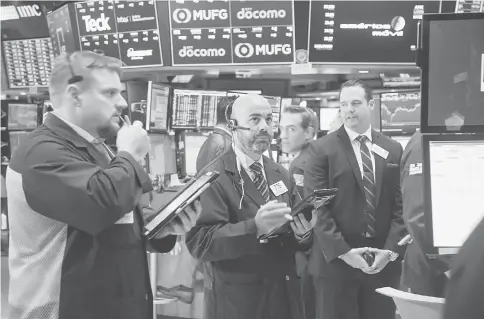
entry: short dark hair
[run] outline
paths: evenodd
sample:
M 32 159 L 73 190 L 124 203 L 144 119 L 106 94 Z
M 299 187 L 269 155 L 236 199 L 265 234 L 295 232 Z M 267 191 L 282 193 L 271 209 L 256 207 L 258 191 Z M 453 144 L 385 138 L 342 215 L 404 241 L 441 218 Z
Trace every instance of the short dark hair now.
M 365 95 L 366 100 L 369 101 L 373 99 L 373 93 L 372 89 L 369 85 L 364 82 L 360 80 L 349 80 L 342 84 L 339 93 L 339 97 L 340 97 L 342 89 L 344 88 L 351 87 L 360 87 L 364 89 Z
M 302 128 L 305 130 L 310 127 L 314 127 L 314 134 L 316 134 L 318 129 L 318 119 L 314 111 L 306 107 L 298 106 L 288 106 L 284 108 L 283 113 L 300 114 L 302 118 Z

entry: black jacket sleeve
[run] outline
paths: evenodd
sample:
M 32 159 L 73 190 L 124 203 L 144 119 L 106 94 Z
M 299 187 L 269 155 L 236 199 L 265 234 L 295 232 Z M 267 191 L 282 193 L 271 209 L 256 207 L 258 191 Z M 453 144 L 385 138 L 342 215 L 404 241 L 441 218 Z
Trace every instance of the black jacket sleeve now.
M 98 233 L 109 227 L 126 214 L 134 209 L 142 193 L 151 190 L 151 183 L 149 177 L 129 153 L 121 152 L 111 161 L 109 168 L 105 169 L 86 160 L 67 146 L 55 141 L 41 141 L 32 145 L 26 150 L 23 178 L 23 186 L 27 202 L 32 209 L 45 216 L 64 223 L 93 235 Z

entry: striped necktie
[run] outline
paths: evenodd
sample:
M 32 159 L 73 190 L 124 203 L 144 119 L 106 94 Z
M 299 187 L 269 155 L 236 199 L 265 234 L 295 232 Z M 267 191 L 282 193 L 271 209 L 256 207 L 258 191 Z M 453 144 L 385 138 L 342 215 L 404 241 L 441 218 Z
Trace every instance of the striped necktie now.
M 250 167 L 255 176 L 253 181 L 258 190 L 267 203 L 270 199 L 268 185 L 263 173 L 263 170 L 262 165 L 258 162 L 254 162 Z
M 365 211 L 367 223 L 365 233 L 364 232 L 365 237 L 373 237 L 376 235 L 375 228 L 376 224 L 375 211 L 376 202 L 375 197 L 375 192 L 376 188 L 375 186 L 373 166 L 371 158 L 370 152 L 366 144 L 368 137 L 362 135 L 357 137 L 357 140 L 360 144 L 360 151 L 362 160 L 363 168 L 363 183 L 365 192 L 366 202 L 366 207 Z

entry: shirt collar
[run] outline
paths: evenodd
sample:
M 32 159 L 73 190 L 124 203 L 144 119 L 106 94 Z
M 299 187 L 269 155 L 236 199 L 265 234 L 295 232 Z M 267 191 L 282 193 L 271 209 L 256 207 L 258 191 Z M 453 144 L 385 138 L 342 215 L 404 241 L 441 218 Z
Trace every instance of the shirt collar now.
M 251 169 L 250 167 L 255 161 L 250 157 L 243 152 L 237 147 L 234 145 L 233 144 L 233 148 L 238 161 L 243 168 L 247 170 L 247 169 Z M 260 156 L 258 161 L 261 165 L 263 169 L 264 167 L 263 162 L 263 158 L 264 157 Z
M 104 139 L 96 138 L 86 131 L 80 127 L 70 122 L 64 118 L 60 116 L 54 111 L 53 114 L 68 125 L 69 126 L 80 136 L 86 140 L 90 143 L 94 144 L 98 144 L 104 142 Z
M 372 136 L 371 131 L 372 129 L 371 124 L 369 128 L 365 133 L 361 134 L 360 134 L 352 130 L 345 126 L 344 127 L 349 137 L 351 142 L 353 142 L 361 135 L 363 135 L 367 137 L 370 142 L 372 142 Z

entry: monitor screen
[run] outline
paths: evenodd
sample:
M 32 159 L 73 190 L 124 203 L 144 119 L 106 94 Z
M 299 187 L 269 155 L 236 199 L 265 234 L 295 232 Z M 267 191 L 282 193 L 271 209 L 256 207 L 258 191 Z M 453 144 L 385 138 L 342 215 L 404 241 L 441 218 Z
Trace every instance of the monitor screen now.
M 171 135 L 165 134 L 149 134 L 149 136 L 151 147 L 149 153 L 149 170 L 151 174 L 173 174 L 177 173 L 176 164 L 176 152 L 175 137 Z
M 38 106 L 35 104 L 24 104 L 10 103 L 8 109 L 8 130 L 31 130 L 36 128 L 38 124 Z
M 462 15 L 455 14 L 461 18 L 446 20 L 441 17 L 437 20 L 424 21 L 423 28 L 424 49 L 428 49 L 423 58 L 427 60 L 422 69 L 422 90 L 423 94 L 422 133 L 469 132 L 484 132 L 484 37 L 482 33 L 484 29 L 484 14 L 471 14 Z
M 421 105 L 420 92 L 398 92 L 394 93 L 385 93 L 381 94 L 381 116 L 382 130 L 383 132 L 404 133 L 413 133 L 420 125 L 420 114 L 421 110 L 420 105 Z
M 146 122 L 146 130 L 151 132 L 152 131 L 166 131 L 168 128 L 168 111 L 170 99 L 170 87 L 165 85 L 154 83 L 151 80 L 148 85 L 147 112 L 146 112 L 148 119 Z
M 450 247 L 457 248 L 461 246 L 475 227 L 484 216 L 484 207 L 481 200 L 483 191 L 482 182 L 484 178 L 484 139 L 468 141 L 440 141 L 430 140 L 428 146 L 429 161 L 430 191 L 433 247 Z
M 9 139 L 10 155 L 13 156 L 17 149 L 20 143 L 21 143 L 27 139 L 28 135 L 31 132 L 25 131 L 9 131 Z
M 44 87 L 49 86 L 49 79 L 52 70 L 54 57 L 51 38 L 39 38 L 37 39 L 28 39 L 22 40 L 2 41 L 6 72 L 8 76 L 9 88 Z
M 309 40 L 309 62 L 318 63 L 363 63 L 367 64 L 382 63 L 415 63 L 415 53 L 417 41 L 417 25 L 423 13 L 438 13 L 440 8 L 440 1 L 329 1 L 311 0 L 310 5 Z
M 204 143 L 209 136 L 195 133 L 185 133 L 184 145 L 185 147 L 185 171 L 187 176 L 194 176 L 197 174 L 196 163 L 199 151 Z
M 326 131 L 330 130 L 331 126 L 331 124 L 333 121 L 338 115 L 339 108 L 321 108 L 320 111 L 320 130 L 325 131 Z

